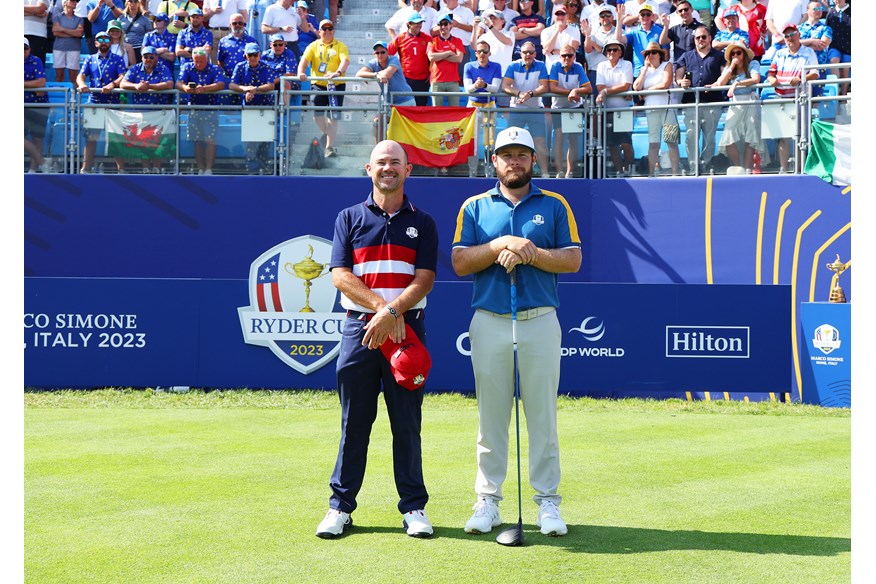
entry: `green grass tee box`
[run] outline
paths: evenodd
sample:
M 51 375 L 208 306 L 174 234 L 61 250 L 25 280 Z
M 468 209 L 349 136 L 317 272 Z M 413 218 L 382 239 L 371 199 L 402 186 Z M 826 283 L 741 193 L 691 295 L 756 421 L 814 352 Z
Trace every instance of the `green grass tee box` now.
M 850 412 L 796 404 L 766 403 L 561 399 L 558 413 L 562 467 L 561 510 L 570 530 L 567 537 L 549 538 L 539 534 L 527 474 L 528 462 L 525 423 L 522 430 L 525 547 L 509 549 L 495 544 L 495 533 L 472 537 L 461 530 L 475 501 L 477 410 L 473 397 L 427 394 L 423 409 L 423 461 L 435 537 L 423 541 L 404 535 L 392 473 L 391 436 L 383 406 L 372 431 L 367 473 L 349 536 L 327 542 L 313 535 L 328 506 L 329 482 L 338 447 L 341 412 L 334 392 L 193 392 L 105 391 L 25 393 L 25 577 L 27 582 L 540 582 L 848 582 L 850 578 Z M 509 470 L 500 507 L 505 524 L 517 521 L 517 490 L 512 428 Z

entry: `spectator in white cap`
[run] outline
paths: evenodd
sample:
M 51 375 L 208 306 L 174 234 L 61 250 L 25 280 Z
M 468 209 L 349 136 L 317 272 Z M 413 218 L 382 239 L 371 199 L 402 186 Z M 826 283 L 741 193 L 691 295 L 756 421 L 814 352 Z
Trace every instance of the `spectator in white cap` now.
M 723 14 L 723 18 L 725 25 L 725 29 L 717 31 L 712 42 L 712 47 L 721 51 L 727 48 L 730 44 L 737 43 L 743 43 L 746 47 L 750 46 L 748 33 L 739 27 L 739 14 L 734 8 L 726 10 Z
M 458 67 L 460 76 L 462 78 L 464 65 L 472 59 L 470 45 L 474 20 L 474 13 L 468 8 L 462 5 L 459 0 L 445 0 L 442 2 L 443 8 L 439 13 L 439 18 L 448 14 L 452 16 L 450 23 L 450 35 L 460 40 L 464 49 L 463 57 Z M 430 32 L 433 36 L 441 32 L 437 27 Z
M 410 6 L 407 6 L 396 11 L 385 23 L 385 28 L 391 39 L 393 39 L 404 31 L 411 17 L 416 14 L 423 18 L 422 32 L 429 34 L 437 24 L 438 16 L 438 12 L 434 9 L 424 5 L 424 0 L 411 0 Z

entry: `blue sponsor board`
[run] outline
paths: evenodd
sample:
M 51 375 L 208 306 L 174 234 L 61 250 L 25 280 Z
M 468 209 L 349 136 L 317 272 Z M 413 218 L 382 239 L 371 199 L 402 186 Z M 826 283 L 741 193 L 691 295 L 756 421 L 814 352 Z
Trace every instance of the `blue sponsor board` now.
M 294 265 L 307 258 L 307 245 L 313 245 L 313 264 L 326 264 L 318 241 L 329 242 L 338 210 L 365 200 L 371 184 L 367 178 L 295 177 L 102 176 L 25 175 L 24 264 L 26 278 L 200 279 L 213 281 L 211 294 L 227 281 L 243 281 L 248 275 L 232 326 L 240 333 L 244 320 L 251 318 L 246 348 L 274 360 L 285 359 L 285 369 L 310 369 L 324 377 L 325 364 L 333 360 L 338 338 L 330 330 L 333 309 L 314 305 L 322 331 L 307 338 L 291 330 L 277 337 L 272 326 L 253 299 L 261 287 L 267 310 L 282 307 L 275 326 L 283 326 L 286 313 L 303 309 L 309 289 L 311 304 L 329 302 L 330 279 L 323 270 L 296 276 Z M 831 273 L 822 266 L 824 258 L 850 257 L 850 193 L 814 177 L 751 177 L 732 177 L 617 180 L 538 180 L 536 184 L 562 193 L 575 213 L 582 241 L 582 270 L 562 276 L 563 287 L 570 283 L 724 285 L 789 285 L 795 294 L 790 314 L 799 319 L 793 308 L 829 287 Z M 435 217 L 439 229 L 440 245 L 435 306 L 440 305 L 445 282 L 468 286 L 471 279 L 455 277 L 450 259 L 452 238 L 460 205 L 470 196 L 493 187 L 494 179 L 412 178 L 404 185 L 412 200 Z M 723 320 L 725 306 L 714 305 L 714 312 L 694 321 L 675 320 L 664 324 L 657 345 L 666 359 L 667 327 L 749 326 Z M 799 399 L 802 374 L 802 336 L 794 334 L 800 323 L 789 324 L 785 333 L 792 332 L 792 398 Z M 270 275 L 289 279 L 281 286 L 253 284 L 253 271 L 268 266 L 277 258 Z M 723 342 L 715 331 L 690 330 L 686 341 L 689 346 Z M 218 383 L 251 384 L 253 377 L 241 376 L 231 363 L 219 363 L 216 369 L 229 372 Z M 583 344 L 578 347 L 588 359 L 614 359 L 611 347 Z M 854 274 L 849 270 L 842 283 L 852 299 Z M 590 329 L 599 325 L 595 319 L 582 325 L 583 316 L 568 328 Z M 757 339 L 752 330 L 748 346 L 752 357 L 758 353 Z M 448 314 L 459 315 L 462 304 L 448 304 Z M 685 355 L 670 358 L 677 365 L 690 359 Z M 726 360 L 722 358 L 697 358 L 706 364 Z M 86 377 L 58 381 L 67 387 Z M 615 384 L 612 395 L 623 396 L 624 388 Z M 202 347 L 225 340 L 204 338 Z M 204 369 L 197 376 L 201 384 L 211 369 Z M 219 299 L 201 297 L 200 307 Z
M 800 332 L 801 343 L 805 348 L 802 357 L 803 385 L 801 393 L 803 402 L 830 407 L 851 407 L 851 306 L 847 303 L 802 303 Z
M 248 280 L 176 280 L 25 278 L 25 384 L 34 387 L 165 386 L 183 385 L 214 388 L 334 388 L 338 321 L 344 317 L 333 292 L 311 296 L 306 305 L 298 301 L 296 289 L 286 290 L 279 300 L 287 304 L 282 311 L 259 310 L 257 294 Z M 682 397 L 687 392 L 715 391 L 749 395 L 789 392 L 790 385 L 790 289 L 786 286 L 743 286 L 595 284 L 565 282 L 560 285 L 561 303 L 559 318 L 563 330 L 561 391 L 572 395 Z M 462 282 L 437 282 L 425 310 L 427 339 L 434 364 L 427 387 L 431 391 L 475 391 L 468 346 L 471 284 Z M 667 331 L 679 328 L 703 341 L 682 354 L 667 355 Z M 747 334 L 744 354 L 734 346 L 744 330 Z M 287 283 L 298 284 L 290 274 Z

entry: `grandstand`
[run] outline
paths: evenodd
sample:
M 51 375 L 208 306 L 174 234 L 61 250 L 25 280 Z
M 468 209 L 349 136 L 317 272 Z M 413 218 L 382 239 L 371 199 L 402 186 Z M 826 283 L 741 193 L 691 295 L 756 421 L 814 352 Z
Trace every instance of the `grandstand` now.
M 361 0 L 346 0 L 338 23 L 336 37 L 349 47 L 351 61 L 344 106 L 337 136 L 338 157 L 327 159 L 323 168 L 304 168 L 302 164 L 312 140 L 321 136 L 311 114 L 312 106 L 300 104 L 309 93 L 307 82 L 301 89 L 290 91 L 289 106 L 264 107 L 269 115 L 261 122 L 278 126 L 270 153 L 275 175 L 360 176 L 374 137 L 374 119 L 380 117 L 386 122 L 392 109 L 381 94 L 379 84 L 351 76 L 372 57 L 372 43 L 388 38 L 383 25 L 397 8 L 392 2 L 372 3 Z M 841 79 L 827 74 L 826 79 L 807 86 L 795 97 L 776 101 L 775 91 L 765 83 L 759 86 L 763 123 L 793 129 L 800 150 L 794 165 L 794 172 L 802 172 L 807 147 L 812 143 L 809 134 L 810 121 L 816 119 L 843 125 L 851 124 L 851 94 L 840 97 L 838 89 Z M 75 95 L 70 82 L 48 82 L 50 102 L 51 107 L 43 153 L 50 159 L 49 168 L 56 173 L 78 173 L 82 148 L 81 127 L 90 112 L 83 106 L 84 96 Z M 596 110 L 592 105 L 587 108 L 593 115 L 582 116 L 583 130 L 578 138 L 581 157 L 575 176 L 595 178 L 620 176 L 619 169 L 613 168 L 599 137 L 606 122 L 615 112 L 611 110 Z M 241 131 L 246 124 L 238 106 L 218 106 L 221 112 L 217 149 L 216 174 L 246 174 Z M 644 106 L 632 108 L 632 143 L 636 162 L 628 176 L 649 176 L 656 172 L 647 162 L 648 130 Z M 179 139 L 176 159 L 165 165 L 165 173 L 186 174 L 196 172 L 193 160 L 193 145 L 186 140 L 188 108 L 172 105 L 178 111 Z M 488 154 L 481 139 L 482 129 L 475 129 L 475 156 L 468 165 L 450 168 L 451 176 L 489 176 Z M 684 140 L 679 145 L 684 171 L 691 174 L 720 174 L 738 172 L 739 168 L 728 168 L 730 162 L 719 154 L 713 167 L 696 170 Z M 775 140 L 766 139 L 760 153 L 763 173 L 778 172 L 775 156 Z M 116 172 L 110 158 L 103 156 L 105 141 L 101 137 L 94 172 Z M 663 143 L 659 173 L 669 172 L 668 156 Z M 437 175 L 438 168 L 415 167 L 415 174 Z M 716 143 L 720 143 L 728 101 L 718 125 Z M 501 130 L 507 122 L 500 114 L 494 131 Z M 126 172 L 140 172 L 137 163 L 128 166 Z M 813 98 L 813 90 L 820 87 L 823 95 Z M 683 134 L 687 127 L 681 115 L 680 129 Z M 762 76 L 768 69 L 768 63 L 761 63 Z M 45 68 L 51 73 L 50 53 Z M 87 52 L 83 41 L 83 61 Z M 385 136 L 385 122 L 380 135 Z M 478 116 L 478 126 L 484 121 Z

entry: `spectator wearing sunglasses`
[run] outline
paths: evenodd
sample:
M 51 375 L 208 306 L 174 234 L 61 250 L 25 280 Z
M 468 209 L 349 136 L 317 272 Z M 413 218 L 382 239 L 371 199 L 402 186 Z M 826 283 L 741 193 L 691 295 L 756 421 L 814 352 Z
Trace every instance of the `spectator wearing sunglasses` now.
M 612 109 L 631 107 L 631 98 L 619 94 L 627 92 L 631 89 L 633 81 L 632 64 L 623 58 L 624 44 L 616 40 L 611 40 L 602 49 L 607 59 L 598 65 L 596 86 L 597 92 L 596 103 Z M 632 146 L 632 133 L 624 131 L 614 131 L 613 124 L 614 116 L 608 115 L 606 121 L 606 144 L 609 150 L 610 157 L 618 176 L 629 176 L 634 154 Z
M 707 90 L 700 93 L 698 101 L 704 105 L 695 109 L 690 107 L 684 109 L 688 163 L 692 172 L 696 171 L 695 161 L 699 152 L 700 171 L 709 168 L 715 152 L 716 129 L 723 109 L 718 103 L 724 100 L 723 92 L 719 90 Z M 685 89 L 708 87 L 715 84 L 722 73 L 725 65 L 724 53 L 712 47 L 710 34 L 706 26 L 700 26 L 694 33 L 695 48 L 684 53 L 676 63 L 675 78 L 678 86 Z M 684 92 L 681 103 L 691 104 L 698 100 L 695 92 Z
M 512 62 L 503 76 L 502 91 L 511 97 L 511 111 L 508 116 L 508 126 L 526 127 L 533 137 L 540 172 L 543 178 L 549 178 L 550 159 L 546 141 L 547 129 L 541 96 L 549 92 L 549 75 L 544 62 L 536 59 L 536 49 L 533 42 L 527 41 L 521 46 L 521 59 Z
M 288 48 L 285 40 L 281 34 L 274 34 L 269 37 L 270 48 L 262 52 L 261 59 L 261 63 L 273 68 L 275 75 L 275 90 L 280 90 L 280 78 L 286 76 L 297 77 L 299 60 L 294 53 Z M 285 90 L 294 89 L 299 89 L 299 83 L 297 82 L 284 82 Z M 288 94 L 284 94 L 286 102 L 292 99 Z
M 553 65 L 549 72 L 549 82 L 550 92 L 559 95 L 553 98 L 552 109 L 559 109 L 578 108 L 582 107 L 592 93 L 592 88 L 583 66 L 576 61 L 575 45 L 567 44 L 561 48 L 560 55 L 561 60 Z M 554 113 L 553 117 L 554 142 L 553 149 L 556 178 L 572 178 L 576 173 L 576 168 L 578 160 L 578 145 L 580 133 L 571 134 L 564 139 L 561 118 L 564 114 Z M 564 141 L 568 141 L 564 149 Z
M 528 42 L 534 45 L 536 52 L 536 59 L 540 61 L 544 60 L 541 38 L 541 34 L 547 25 L 545 18 L 533 10 L 533 4 L 532 0 L 520 0 L 521 12 L 519 15 L 514 17 L 511 21 L 510 31 L 513 35 L 515 40 L 514 59 L 521 59 L 521 47 Z
M 439 93 L 448 92 L 458 92 L 462 82 L 459 72 L 459 63 L 463 60 L 464 48 L 460 40 L 450 34 L 451 24 L 454 17 L 450 14 L 441 15 L 438 25 L 440 31 L 438 35 L 433 36 L 427 48 L 427 54 L 431 63 L 430 90 L 432 94 L 432 105 L 436 107 L 444 105 L 444 97 Z M 449 106 L 459 106 L 459 95 L 448 95 L 447 100 Z
M 298 69 L 299 80 L 303 81 L 307 79 L 306 71 L 310 68 L 312 80 L 311 87 L 315 92 L 313 104 L 322 108 L 314 111 L 314 120 L 325 137 L 325 157 L 333 157 L 337 155 L 336 138 L 341 112 L 339 108 L 343 107 L 345 83 L 333 81 L 340 77 L 345 77 L 350 63 L 349 50 L 345 44 L 335 39 L 334 32 L 334 25 L 331 20 L 323 19 L 319 24 L 320 40 L 311 43 L 302 55 Z M 331 89 L 333 94 L 326 93 Z M 328 88 L 331 82 L 332 88 Z
M 204 16 L 213 37 L 213 46 L 218 47 L 222 38 L 235 31 L 232 24 L 233 18 L 237 15 L 243 17 L 244 27 L 244 31 L 246 26 L 246 15 L 247 13 L 244 0 L 203 0 L 202 7 L 204 12 Z M 215 51 L 211 56 L 211 61 L 218 64 L 218 55 Z M 230 74 L 230 71 L 225 74 Z
M 415 106 L 414 96 L 398 94 L 413 91 L 403 76 L 401 63 L 397 57 L 388 54 L 387 43 L 383 41 L 377 41 L 372 47 L 374 57 L 356 72 L 356 77 L 376 80 L 381 86 L 381 91 L 385 91 L 390 103 L 395 106 Z M 375 144 L 379 142 L 379 117 L 375 117 L 373 121 L 374 125 L 374 134 Z
M 680 21 L 672 26 L 669 15 L 661 15 L 662 25 L 662 31 L 658 42 L 665 47 L 671 43 L 673 59 L 676 62 L 684 52 L 694 49 L 694 32 L 701 24 L 696 18 L 697 13 L 693 9 L 692 4 L 686 0 L 681 0 L 677 5 L 677 10 L 672 14 L 677 14 Z
M 460 4 L 459 0 L 444 0 L 443 4 L 444 8 L 439 14 L 439 19 L 446 15 L 452 16 L 450 23 L 450 34 L 461 42 L 464 50 L 461 61 L 458 65 L 459 78 L 462 79 L 464 70 L 464 65 L 473 59 L 470 47 L 472 32 L 474 21 L 474 13 L 468 8 Z M 440 30 L 435 29 L 431 32 L 433 36 L 440 33 Z
M 592 86 L 596 86 L 596 71 L 599 64 L 607 60 L 603 51 L 605 46 L 616 41 L 616 33 L 614 23 L 614 17 L 616 12 L 613 6 L 603 5 L 598 14 L 598 25 L 593 25 L 589 18 L 582 18 L 581 23 L 584 50 L 588 71 L 588 76 Z
M 235 68 L 238 64 L 248 62 L 244 52 L 247 45 L 253 43 L 257 44 L 256 39 L 246 33 L 246 21 L 244 16 L 236 12 L 229 22 L 232 31 L 220 39 L 218 44 L 217 59 L 217 63 L 222 69 L 225 75 L 230 78 Z
M 581 44 L 580 29 L 570 25 L 567 7 L 563 4 L 555 4 L 553 11 L 553 24 L 542 31 L 540 38 L 546 66 L 549 72 L 556 64 L 563 64 L 560 54 L 565 46 L 571 45 L 576 53 Z
M 633 74 L 636 78 L 645 63 L 643 52 L 650 42 L 660 42 L 660 38 L 664 28 L 655 22 L 657 17 L 651 4 L 643 4 L 638 12 L 638 19 L 640 23 L 638 26 L 628 27 L 625 34 L 618 25 L 616 32 L 616 40 L 631 47 L 632 51 Z M 623 20 L 626 13 L 625 5 L 619 5 L 618 10 L 618 20 Z

